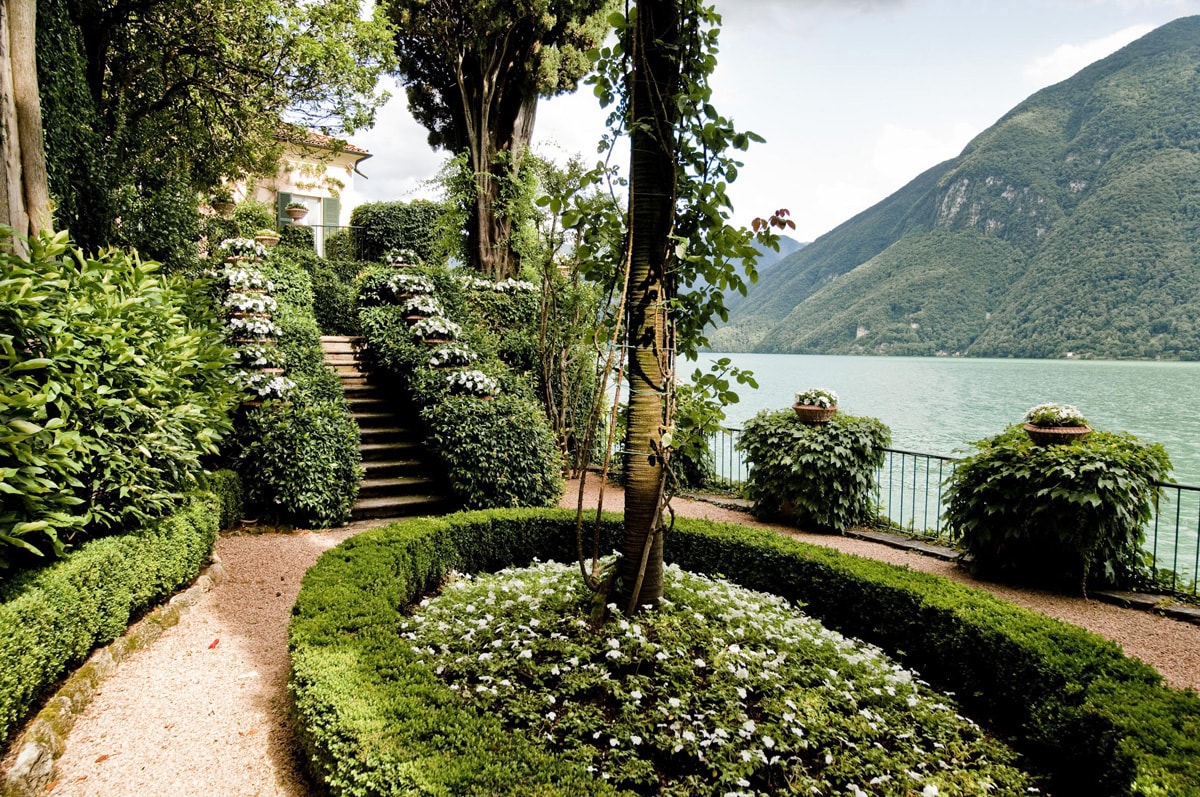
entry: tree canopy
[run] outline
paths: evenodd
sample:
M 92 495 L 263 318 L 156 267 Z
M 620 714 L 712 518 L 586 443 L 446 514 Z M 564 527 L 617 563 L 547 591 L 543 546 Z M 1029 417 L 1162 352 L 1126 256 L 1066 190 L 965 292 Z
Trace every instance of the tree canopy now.
M 387 13 L 396 26 L 397 73 L 405 86 L 411 113 L 429 132 L 430 145 L 464 155 L 476 181 L 475 202 L 469 214 L 468 230 L 470 265 L 497 278 L 512 277 L 519 267 L 508 241 L 510 227 L 500 197 L 503 182 L 516 174 L 532 135 L 538 98 L 572 91 L 592 66 L 588 51 L 597 46 L 607 31 L 606 14 L 612 0 L 386 0 Z

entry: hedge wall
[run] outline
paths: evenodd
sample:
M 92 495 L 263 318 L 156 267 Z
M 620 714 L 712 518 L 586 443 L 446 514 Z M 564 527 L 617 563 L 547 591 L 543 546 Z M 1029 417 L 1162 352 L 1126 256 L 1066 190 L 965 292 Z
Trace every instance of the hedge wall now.
M 218 533 L 219 506 L 215 496 L 202 492 L 173 514 L 136 531 L 92 541 L 44 569 L 26 572 L 0 587 L 0 742 L 6 741 L 42 694 L 73 665 L 83 660 L 95 647 L 108 643 L 124 632 L 131 619 L 152 604 L 195 579 L 211 552 Z
M 1015 744 L 1033 769 L 1046 771 L 1055 795 L 1200 795 L 1200 697 L 1164 687 L 1152 668 L 1123 656 L 1116 645 L 1086 631 L 1007 604 L 986 593 L 933 576 L 843 554 L 743 527 L 680 519 L 668 542 L 668 557 L 688 569 L 721 574 L 748 587 L 770 591 L 807 605 L 808 612 L 841 632 L 879 644 L 941 691 L 952 692 L 972 717 Z M 302 741 L 318 774 L 336 794 L 606 794 L 604 784 L 512 733 L 510 746 L 494 750 L 484 740 L 497 738 L 499 719 L 468 714 L 432 674 L 411 663 L 411 652 L 397 632 L 396 614 L 435 586 L 448 569 L 473 572 L 549 558 L 569 561 L 574 547 L 574 512 L 559 510 L 494 510 L 393 525 L 359 535 L 325 554 L 305 578 L 289 633 L 294 697 Z M 613 546 L 621 520 L 611 515 L 604 527 Z

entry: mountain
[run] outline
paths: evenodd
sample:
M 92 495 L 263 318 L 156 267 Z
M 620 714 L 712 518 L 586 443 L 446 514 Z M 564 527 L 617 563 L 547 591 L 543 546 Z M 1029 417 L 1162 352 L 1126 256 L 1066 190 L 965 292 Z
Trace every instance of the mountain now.
M 1043 358 L 1060 357 L 1200 359 L 1200 17 L 1188 17 L 1167 24 L 1067 80 L 1034 94 L 973 140 L 958 157 L 929 169 L 897 192 L 764 271 L 746 298 L 732 303 L 729 323 L 709 335 L 714 350 L 801 353 L 938 354 Z

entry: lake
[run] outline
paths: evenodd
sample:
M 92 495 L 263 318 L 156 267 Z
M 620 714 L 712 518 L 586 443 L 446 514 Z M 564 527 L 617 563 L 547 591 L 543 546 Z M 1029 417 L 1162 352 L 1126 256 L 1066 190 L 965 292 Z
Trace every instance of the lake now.
M 1200 363 L 1132 361 L 1044 360 L 704 353 L 698 363 L 704 367 L 715 359 L 728 356 L 735 365 L 754 372 L 759 389 L 737 388 L 741 402 L 728 410 L 728 425 L 736 427 L 762 409 L 789 408 L 797 391 L 811 387 L 827 387 L 839 394 L 839 408 L 847 413 L 878 417 L 892 429 L 893 448 L 952 456 L 965 454 L 968 442 L 985 438 L 1022 419 L 1029 407 L 1046 402 L 1073 404 L 1087 417 L 1094 428 L 1129 432 L 1146 441 L 1161 443 L 1169 453 L 1177 482 L 1200 485 Z

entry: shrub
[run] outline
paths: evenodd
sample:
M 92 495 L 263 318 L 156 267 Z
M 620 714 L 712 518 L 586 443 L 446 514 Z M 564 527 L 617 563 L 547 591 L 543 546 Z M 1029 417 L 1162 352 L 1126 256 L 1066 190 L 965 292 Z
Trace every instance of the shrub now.
M 356 281 L 360 272 L 369 266 L 359 261 L 324 259 L 311 272 L 314 294 L 314 316 L 323 335 L 359 335 L 361 331 L 358 321 L 356 303 Z
M 974 445 L 978 451 L 960 462 L 948 480 L 946 519 L 948 528 L 971 558 L 971 571 L 984 577 L 1009 578 L 1059 587 L 1127 586 L 1152 576 L 1143 546 L 1145 526 L 1162 491 L 1153 482 L 1166 480 L 1171 466 L 1165 450 L 1158 444 L 1145 444 L 1130 435 L 1093 431 L 1087 440 L 1068 445 L 1035 446 L 1018 425 Z
M 170 515 L 128 534 L 88 542 L 47 567 L 24 573 L 0 588 L 0 743 L 6 740 L 47 688 L 51 687 L 70 666 L 83 660 L 95 646 L 105 644 L 121 634 L 133 616 L 195 578 L 211 552 L 218 530 L 216 501 L 210 494 L 199 495 Z
M 342 229 L 331 233 L 326 236 L 324 244 L 324 253 L 326 258 L 330 260 L 345 261 L 358 259 L 354 249 L 350 231 Z
M 208 473 L 202 474 L 197 481 L 199 491 L 210 493 L 216 498 L 218 507 L 218 528 L 223 530 L 234 527 L 244 515 L 244 500 L 242 480 L 235 470 L 223 469 Z
M 801 603 L 827 626 L 883 647 L 941 691 L 955 693 L 969 716 L 1010 741 L 1037 771 L 1047 773 L 1053 794 L 1110 797 L 1121 795 L 1200 796 L 1200 697 L 1164 687 L 1152 668 L 1123 656 L 1118 646 L 1081 629 L 1008 604 L 984 592 L 929 575 L 804 544 L 769 532 L 680 518 L 671 532 L 668 556 L 687 571 L 723 574 L 737 583 Z M 438 587 L 448 570 L 476 573 L 548 558 L 571 561 L 575 550 L 573 511 L 496 510 L 398 524 L 360 534 L 324 555 L 305 577 L 288 633 L 293 668 L 290 683 L 301 738 L 318 775 L 336 795 L 406 793 L 609 794 L 612 786 L 586 771 L 584 763 L 546 752 L 523 734 L 506 732 L 496 716 L 469 712 L 457 698 L 444 698 L 430 670 L 414 663 L 400 626 L 407 608 Z M 614 547 L 622 520 L 610 514 L 602 524 L 603 546 Z
M 281 227 L 279 246 L 315 252 L 315 237 L 313 228 L 309 226 L 292 224 Z
M 351 214 L 352 236 L 355 257 L 364 261 L 381 262 L 388 251 L 395 249 L 411 249 L 426 263 L 437 259 L 438 220 L 443 212 L 442 205 L 425 200 L 416 200 L 411 202 L 377 202 L 358 205 Z
M 305 527 L 325 527 L 339 525 L 348 520 L 362 477 L 359 431 L 343 401 L 311 400 L 298 393 L 290 402 L 267 402 L 247 413 L 243 438 L 247 442 L 240 453 L 239 470 L 245 480 L 247 503 L 254 509 L 273 519 Z
M 277 221 L 276 216 L 271 206 L 263 202 L 252 200 L 246 200 L 237 204 L 232 212 L 230 217 L 236 228 L 238 235 L 244 237 L 253 237 L 259 229 L 268 228 L 274 231 Z
M 89 259 L 70 247 L 66 232 L 31 240 L 28 264 L 5 250 L 0 255 L 0 391 L 6 398 L 0 409 L 0 468 L 4 488 L 0 493 L 0 569 L 19 549 L 27 554 L 61 552 L 64 543 L 140 525 L 170 509 L 200 467 L 200 455 L 216 453 L 218 441 L 231 429 L 228 414 L 238 398 L 225 373 L 233 354 L 222 342 L 219 317 L 196 285 L 159 275 L 157 265 L 111 249 Z
M 488 401 L 466 396 L 455 396 L 425 407 L 420 415 L 427 428 L 426 441 L 444 465 L 456 496 L 465 508 L 532 506 L 551 506 L 561 497 L 563 489 L 561 456 L 539 406 L 526 398 L 505 394 Z
M 805 424 L 790 410 L 761 412 L 746 423 L 738 444 L 751 465 L 745 493 L 755 502 L 753 511 L 760 516 L 782 516 L 794 523 L 840 532 L 851 526 L 868 522 L 873 518 L 872 495 L 875 471 L 882 466 L 886 448 L 890 441 L 890 430 L 877 419 L 838 414 L 824 424 Z

